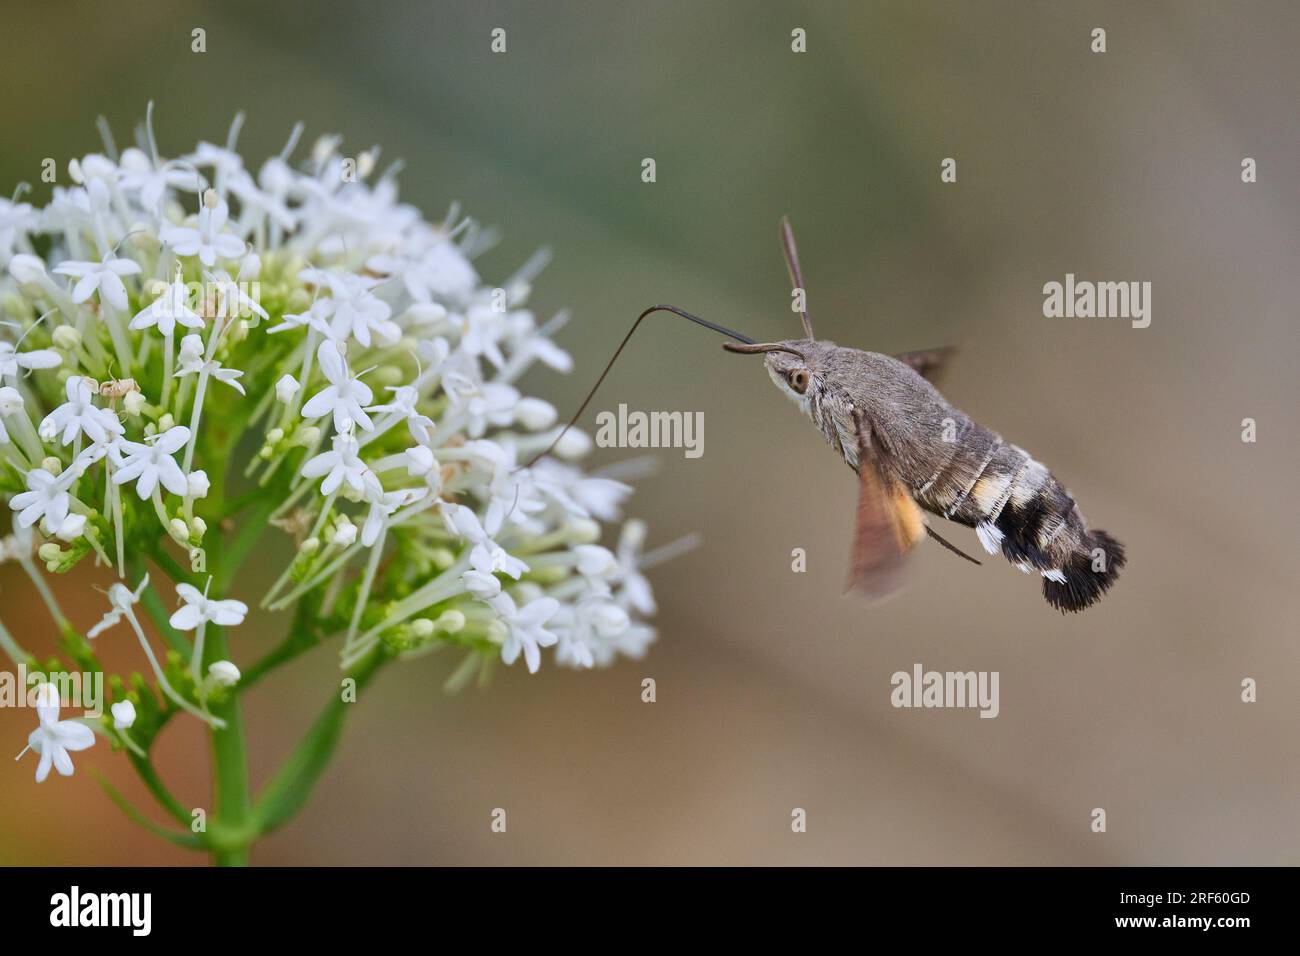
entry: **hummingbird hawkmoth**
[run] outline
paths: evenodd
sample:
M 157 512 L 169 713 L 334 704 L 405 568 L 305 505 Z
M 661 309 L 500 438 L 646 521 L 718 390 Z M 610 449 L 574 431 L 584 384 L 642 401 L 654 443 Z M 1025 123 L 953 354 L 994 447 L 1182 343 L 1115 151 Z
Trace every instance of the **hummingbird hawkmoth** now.
M 950 357 L 952 349 L 933 349 L 888 356 L 815 339 L 794 237 L 788 219 L 781 220 L 781 242 L 805 333 L 803 338 L 762 343 L 673 306 L 655 305 L 640 314 L 565 430 L 575 424 L 643 319 L 656 311 L 668 311 L 731 338 L 723 347 L 736 354 L 761 354 L 770 379 L 810 418 L 858 477 L 859 490 L 849 587 L 873 598 L 896 590 L 908 556 L 925 535 L 975 564 L 981 563 L 944 539 L 927 523 L 924 512 L 973 528 L 986 553 L 1001 554 L 1020 571 L 1041 576 L 1044 599 L 1062 612 L 1080 611 L 1097 601 L 1115 580 L 1126 559 L 1123 545 L 1105 531 L 1090 529 L 1071 495 L 1041 462 L 948 403 L 930 381 Z

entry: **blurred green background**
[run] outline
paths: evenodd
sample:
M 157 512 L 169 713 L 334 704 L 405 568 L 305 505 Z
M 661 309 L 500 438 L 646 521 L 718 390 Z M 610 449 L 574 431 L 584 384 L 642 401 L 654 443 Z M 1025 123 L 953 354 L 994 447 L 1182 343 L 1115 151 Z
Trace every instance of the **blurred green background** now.
M 798 335 L 775 231 L 782 213 L 795 221 L 818 336 L 881 352 L 957 343 L 962 353 L 942 385 L 950 400 L 1046 462 L 1075 493 L 1086 516 L 1127 543 L 1131 563 L 1102 604 L 1075 618 L 1052 613 L 1032 582 L 996 560 L 979 569 L 925 544 L 911 590 L 878 608 L 842 596 L 856 481 L 751 359 L 723 354 L 718 338 L 665 315 L 648 322 L 591 411 L 618 406 L 705 411 L 705 456 L 659 451 L 629 510 L 649 520 L 653 545 L 698 529 L 701 548 L 655 573 L 661 637 L 647 659 L 596 672 L 502 670 L 487 692 L 442 693 L 450 661 L 435 656 L 384 673 L 353 714 L 339 756 L 304 815 L 255 851 L 258 864 L 717 863 L 1295 863 L 1300 856 L 1296 591 L 1297 345 L 1297 7 L 1291 3 L 736 3 L 218 3 L 27 5 L 9 11 L 0 75 L 0 191 L 39 178 L 40 161 L 99 150 L 94 118 L 105 114 L 122 144 L 152 98 L 164 155 L 223 138 L 235 111 L 248 111 L 239 147 L 253 167 L 280 148 L 294 122 L 405 161 L 403 197 L 438 219 L 452 200 L 504 235 L 481 269 L 500 280 L 540 245 L 556 252 L 532 303 L 543 316 L 569 306 L 575 317 L 559 339 L 579 360 L 573 376 L 537 375 L 525 384 L 563 409 L 573 407 L 638 310 L 667 300 L 762 339 Z M 95 769 L 148 805 L 122 760 L 101 745 L 79 759 L 76 777 L 35 786 L 26 762 L 0 772 L 0 863 L 201 863 L 135 830 L 97 789 Z M 332 653 L 305 659 L 249 695 L 247 716 L 255 782 L 263 781 L 338 684 Z M 931 669 L 1001 671 L 1001 715 L 891 709 L 889 676 L 918 662 Z M 1082 278 L 1153 282 L 1153 324 L 1042 318 L 1042 285 L 1070 272 Z M 207 748 L 197 730 L 176 727 L 163 738 L 161 761 L 186 799 L 206 804 Z M 0 616 L 31 647 L 50 629 L 24 578 L 0 566 Z M 57 583 L 78 624 L 96 620 L 103 602 L 84 575 Z M 258 616 L 232 637 L 235 661 L 252 660 L 285 623 Z M 29 711 L 0 711 L 0 737 L 17 752 L 30 728 Z M 1239 702 L 1242 678 L 1259 680 L 1259 703 Z M 508 834 L 489 832 L 492 808 L 508 809 Z M 1108 833 L 1089 832 L 1091 808 L 1107 808 Z M 793 547 L 808 549 L 809 573 L 790 573 Z M 1259 183 L 1240 182 L 1242 157 L 1257 158 Z M 790 833 L 791 808 L 808 810 L 808 833 Z M 507 29 L 508 53 L 489 53 L 492 28 Z M 1259 421 L 1258 444 L 1239 440 L 1243 417 Z M 1107 29 L 1108 53 L 1090 53 L 1090 30 Z M 958 183 L 940 183 L 942 158 L 958 160 Z M 644 676 L 658 681 L 658 703 L 639 701 Z M 642 158 L 656 158 L 658 182 L 640 182 Z M 189 52 L 193 28 L 207 30 L 207 53 Z M 807 30 L 808 53 L 790 52 L 793 28 Z M 118 634 L 119 666 L 140 665 Z

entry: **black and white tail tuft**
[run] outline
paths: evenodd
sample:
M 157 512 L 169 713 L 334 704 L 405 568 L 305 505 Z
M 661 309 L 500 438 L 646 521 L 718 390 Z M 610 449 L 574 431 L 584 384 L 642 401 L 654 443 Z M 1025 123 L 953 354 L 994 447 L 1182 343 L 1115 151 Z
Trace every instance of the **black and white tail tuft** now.
M 1114 582 L 1126 561 L 1124 549 L 1120 542 L 1104 531 L 1097 530 L 1088 532 L 1080 549 L 1074 551 L 1060 571 L 1061 580 L 1044 577 L 1043 594 L 1048 603 L 1062 612 L 1077 612 L 1095 603 Z

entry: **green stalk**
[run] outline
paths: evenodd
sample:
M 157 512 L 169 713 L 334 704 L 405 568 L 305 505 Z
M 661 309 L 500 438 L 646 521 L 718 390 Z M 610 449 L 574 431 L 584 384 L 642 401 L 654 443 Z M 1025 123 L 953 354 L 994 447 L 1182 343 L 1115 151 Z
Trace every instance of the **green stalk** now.
M 259 835 L 271 832 L 286 822 L 301 809 L 331 758 L 340 738 L 347 711 L 353 704 L 343 701 L 341 691 L 335 692 L 306 735 L 260 794 L 253 816 L 253 826 Z M 358 695 L 388 656 L 381 649 L 370 655 L 344 676 L 354 679 Z
M 221 866 L 246 866 L 249 860 L 249 849 L 253 836 L 249 826 L 251 805 L 250 786 L 243 721 L 237 693 L 231 694 L 223 703 L 213 708 L 213 712 L 226 722 L 225 728 L 211 731 L 214 778 L 214 802 L 217 822 L 223 835 L 233 836 L 229 841 L 215 842 L 212 854 L 213 862 Z M 228 655 L 224 629 L 213 626 L 206 656 L 211 660 L 223 659 Z

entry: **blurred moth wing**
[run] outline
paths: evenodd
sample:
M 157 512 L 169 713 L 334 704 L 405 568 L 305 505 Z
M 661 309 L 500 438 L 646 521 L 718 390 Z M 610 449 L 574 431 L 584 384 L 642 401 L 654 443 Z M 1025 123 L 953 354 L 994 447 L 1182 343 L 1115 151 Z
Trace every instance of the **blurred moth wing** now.
M 905 574 L 905 559 L 925 534 L 925 525 L 921 510 L 903 485 L 895 479 L 872 439 L 870 425 L 862 416 L 854 416 L 857 434 L 859 491 L 848 588 L 866 597 L 876 599 L 882 598 L 901 587 Z

